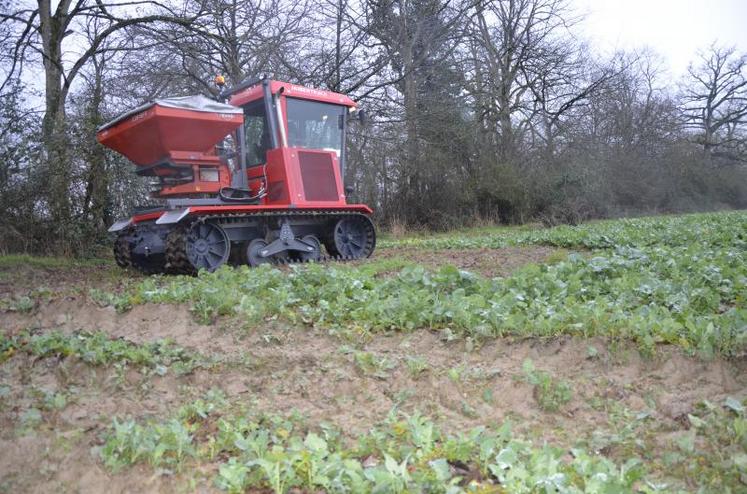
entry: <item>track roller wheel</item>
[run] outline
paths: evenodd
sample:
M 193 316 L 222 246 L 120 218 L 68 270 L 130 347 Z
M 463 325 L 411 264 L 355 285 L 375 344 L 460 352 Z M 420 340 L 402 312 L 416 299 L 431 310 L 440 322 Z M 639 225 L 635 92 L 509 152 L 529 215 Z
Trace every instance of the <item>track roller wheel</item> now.
M 246 258 L 249 265 L 254 267 L 271 262 L 271 258 L 261 256 L 260 251 L 268 247 L 268 242 L 263 239 L 255 239 L 248 243 L 246 250 Z
M 115 261 L 118 266 L 122 268 L 127 268 L 131 266 L 131 250 L 130 243 L 128 239 L 128 234 L 124 233 L 120 233 L 114 242 L 113 249 Z
M 219 226 L 211 223 L 203 222 L 196 222 L 189 230 L 186 237 L 186 254 L 189 261 L 196 270 L 205 269 L 212 272 L 222 265 L 228 260 L 230 253 L 230 243 L 227 235 L 223 229 Z
M 343 217 L 336 222 L 333 229 L 331 238 L 327 245 L 330 254 L 349 259 L 359 259 L 369 257 L 374 250 L 376 241 L 374 227 L 371 221 L 367 216 L 359 215 Z
M 301 238 L 302 242 L 309 245 L 313 247 L 313 250 L 307 252 L 299 251 L 297 254 L 298 259 L 302 262 L 309 262 L 318 261 L 321 256 L 321 244 L 317 237 L 313 235 L 307 235 Z

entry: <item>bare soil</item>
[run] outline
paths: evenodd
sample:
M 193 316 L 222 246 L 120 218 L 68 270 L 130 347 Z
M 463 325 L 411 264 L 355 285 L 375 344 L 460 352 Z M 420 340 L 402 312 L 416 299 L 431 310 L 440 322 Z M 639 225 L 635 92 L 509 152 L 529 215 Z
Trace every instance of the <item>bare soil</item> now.
M 101 264 L 102 265 L 66 267 L 49 267 L 43 268 L 24 265 L 16 265 L 9 267 L 0 267 L 0 296 L 10 297 L 24 294 L 29 291 L 42 290 L 47 291 L 53 294 L 73 291 L 80 292 L 85 289 L 96 287 L 115 287 L 117 282 L 123 281 L 125 272 L 111 265 Z M 126 272 L 129 278 L 141 278 L 140 273 Z
M 456 432 L 480 425 L 489 427 L 510 418 L 517 433 L 564 446 L 614 428 L 609 411 L 614 408 L 649 413 L 658 423 L 662 442 L 684 428 L 682 419 L 702 399 L 718 402 L 728 396 L 747 395 L 747 364 L 744 360 L 728 361 L 718 358 L 708 361 L 686 356 L 676 347 L 661 346 L 654 357 L 645 358 L 626 342 L 568 338 L 515 340 L 507 338 L 483 342 L 444 341 L 439 333 L 425 330 L 376 336 L 370 341 L 343 341 L 320 328 L 292 327 L 273 321 L 247 331 L 239 320 L 224 318 L 209 326 L 197 325 L 186 306 L 148 304 L 136 307 L 123 314 L 95 305 L 81 292 L 69 288 L 90 280 L 85 273 L 68 273 L 62 283 L 68 291 L 29 314 L 0 313 L 0 328 L 11 335 L 24 329 L 99 330 L 137 343 L 169 338 L 177 344 L 225 360 L 214 370 L 198 370 L 186 376 L 147 376 L 132 368 L 123 373 L 113 368 L 92 367 L 74 359 L 36 359 L 18 354 L 0 365 L 0 384 L 10 387 L 8 396 L 0 399 L 0 492 L 161 492 L 214 490 L 209 480 L 217 465 L 207 465 L 197 472 L 168 472 L 140 466 L 114 474 L 105 470 L 96 452 L 113 417 L 166 418 L 182 405 L 217 387 L 232 401 L 245 403 L 254 410 L 283 414 L 299 411 L 312 424 L 331 422 L 351 436 L 365 432 L 396 408 L 408 413 L 418 411 L 436 420 L 447 431 Z M 408 252 L 400 250 L 383 251 L 379 257 L 411 255 L 418 263 L 431 265 L 450 263 L 499 276 L 530 262 L 541 262 L 553 253 L 549 248 L 493 250 L 481 258 L 479 251 Z M 557 413 L 541 411 L 521 368 L 527 358 L 539 368 L 573 385 L 573 399 Z M 24 412 L 37 407 L 42 393 L 67 393 L 70 401 L 60 410 L 42 409 L 42 421 L 32 429 L 24 426 Z M 369 352 L 393 367 L 372 374 L 355 365 L 354 352 Z M 412 374 L 406 362 L 420 358 L 428 365 L 422 373 Z M 56 284 L 43 274 L 33 274 L 41 283 Z

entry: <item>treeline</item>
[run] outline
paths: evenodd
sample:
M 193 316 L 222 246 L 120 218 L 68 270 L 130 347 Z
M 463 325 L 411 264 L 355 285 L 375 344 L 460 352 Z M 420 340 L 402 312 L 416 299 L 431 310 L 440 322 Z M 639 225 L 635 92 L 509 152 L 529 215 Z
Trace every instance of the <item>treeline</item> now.
M 87 253 L 96 242 L 105 243 L 107 226 L 135 206 L 150 202 L 147 183 L 135 177 L 127 161 L 96 144 L 95 128 L 126 109 L 161 95 L 218 94 L 212 77 L 222 73 L 232 85 L 257 74 L 350 94 L 371 116 L 367 124 L 351 128 L 346 182 L 357 189 L 352 198 L 375 206 L 379 223 L 444 229 L 476 221 L 570 223 L 594 217 L 747 207 L 747 57 L 724 44 L 704 47 L 683 77 L 673 81 L 659 56 L 649 51 L 602 56 L 580 38 L 579 19 L 566 0 L 186 0 L 174 1 L 122 0 L 0 1 L 0 212 L 0 251 Z

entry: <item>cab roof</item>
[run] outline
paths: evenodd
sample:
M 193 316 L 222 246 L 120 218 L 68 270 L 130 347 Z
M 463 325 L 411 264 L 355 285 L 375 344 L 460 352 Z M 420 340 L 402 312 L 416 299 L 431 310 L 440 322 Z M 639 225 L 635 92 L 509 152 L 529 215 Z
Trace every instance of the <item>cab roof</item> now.
M 273 80 L 269 80 L 268 82 L 272 95 L 280 93 L 286 96 L 296 98 L 353 107 L 358 106 L 351 98 L 346 95 L 329 91 L 322 90 L 285 82 Z M 229 102 L 231 105 L 242 106 L 250 102 L 261 99 L 263 96 L 262 80 L 258 80 L 256 84 L 241 90 L 231 96 Z

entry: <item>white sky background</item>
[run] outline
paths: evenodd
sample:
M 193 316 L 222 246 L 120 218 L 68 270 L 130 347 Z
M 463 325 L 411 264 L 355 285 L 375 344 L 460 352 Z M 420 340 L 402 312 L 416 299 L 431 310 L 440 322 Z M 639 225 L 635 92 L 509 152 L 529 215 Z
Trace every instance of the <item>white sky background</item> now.
M 735 46 L 739 52 L 747 52 L 747 0 L 571 0 L 571 6 L 576 9 L 576 13 L 586 16 L 575 29 L 577 34 L 588 39 L 594 51 L 607 56 L 618 49 L 631 50 L 649 48 L 662 56 L 665 68 L 669 70 L 669 76 L 676 80 L 685 73 L 689 62 L 695 60 L 698 50 L 706 48 L 714 41 L 726 46 Z

